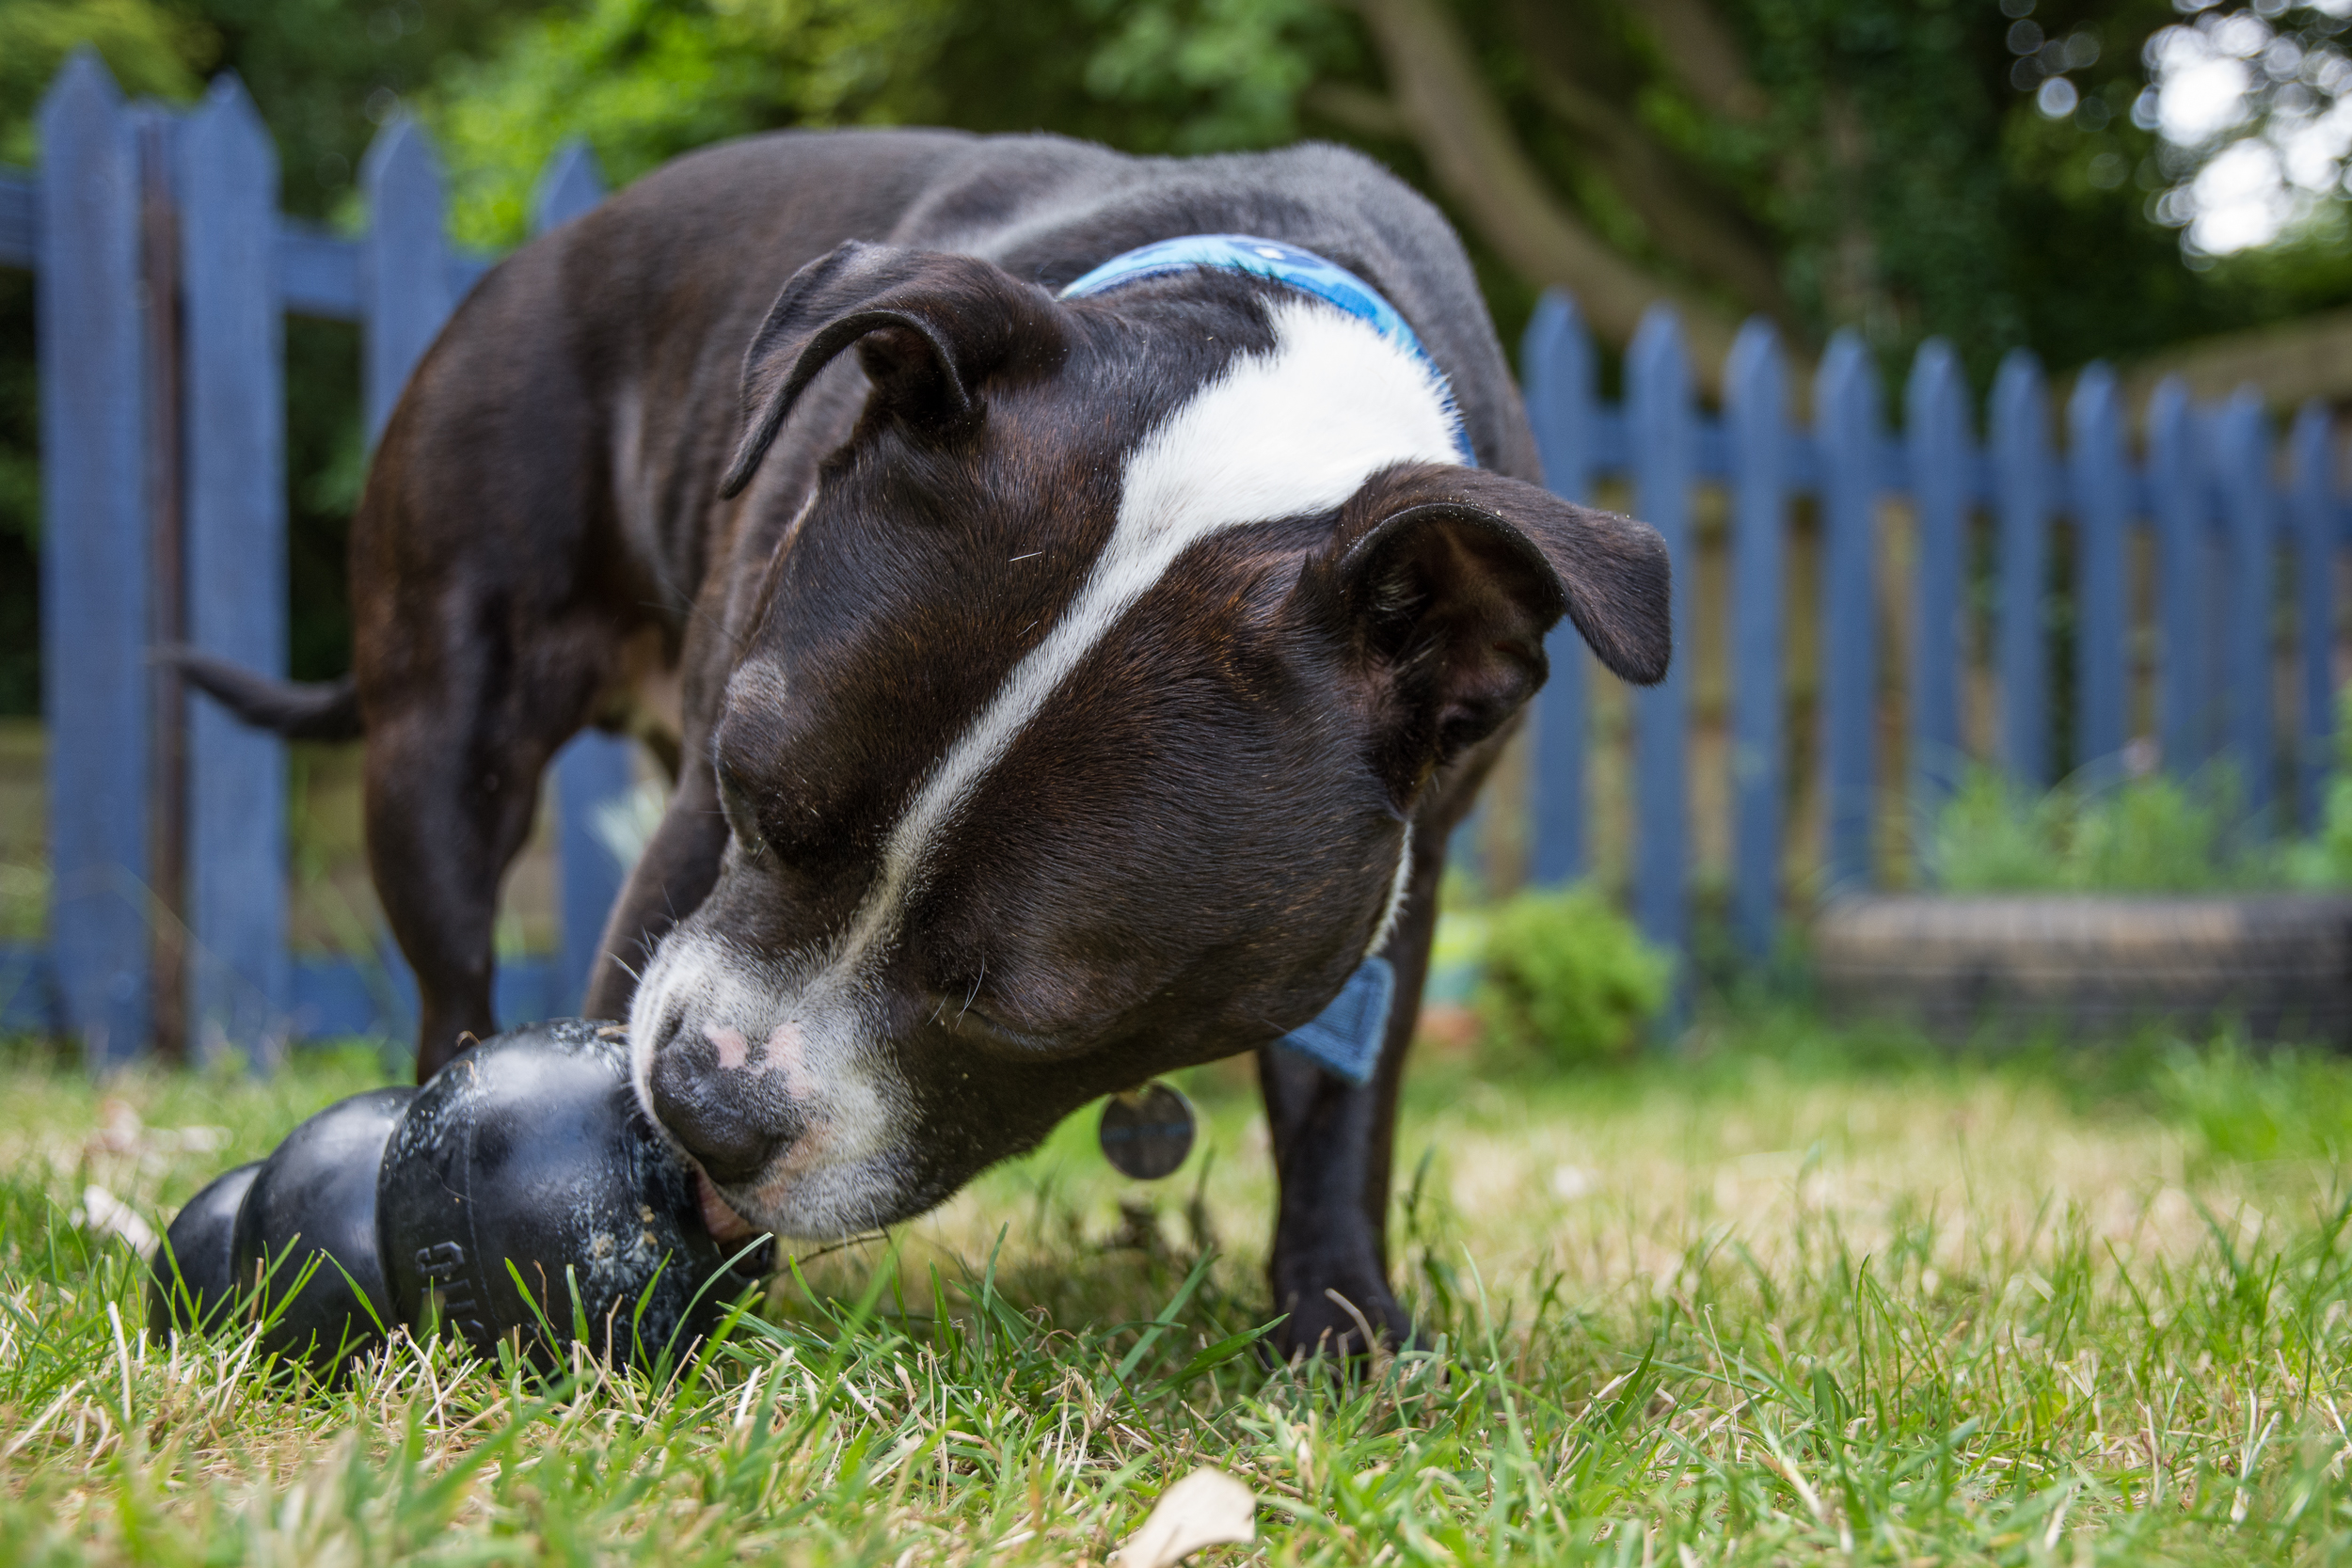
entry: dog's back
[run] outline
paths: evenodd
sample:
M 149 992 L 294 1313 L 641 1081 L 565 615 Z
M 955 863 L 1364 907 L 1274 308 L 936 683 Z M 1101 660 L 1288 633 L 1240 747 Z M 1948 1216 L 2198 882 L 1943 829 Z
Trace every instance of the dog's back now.
M 485 277 L 421 367 L 389 428 L 354 535 L 355 573 L 436 597 L 449 591 L 449 562 L 502 560 L 496 614 L 541 626 L 570 621 L 580 640 L 618 647 L 653 609 L 671 654 L 723 561 L 758 555 L 769 541 L 731 536 L 744 510 L 714 499 L 733 442 L 744 351 L 780 288 L 804 263 L 850 239 L 975 254 L 1052 290 L 1122 250 L 1185 233 L 1237 232 L 1287 241 L 1359 273 L 1398 307 L 1450 380 L 1481 466 L 1531 481 L 1540 470 L 1511 377 L 1459 242 L 1436 208 L 1367 157 L 1327 144 L 1203 158 L 1136 157 L 1052 135 L 980 136 L 937 130 L 787 131 L 728 142 L 678 158 L 510 258 Z M 827 447 L 847 432 L 838 408 L 797 418 L 806 446 Z M 359 627 L 361 695 L 372 686 L 370 646 L 412 652 L 397 635 L 373 639 Z M 413 595 L 378 595 L 371 608 L 388 623 L 418 614 Z M 798 484 L 808 452 L 771 464 L 767 483 Z M 628 673 L 609 666 L 596 678 L 608 688 Z

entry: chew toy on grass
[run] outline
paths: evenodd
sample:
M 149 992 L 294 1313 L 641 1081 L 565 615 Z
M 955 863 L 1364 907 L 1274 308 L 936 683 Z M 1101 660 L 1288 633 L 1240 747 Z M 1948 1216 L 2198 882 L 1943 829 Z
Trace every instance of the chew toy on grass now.
M 561 1020 L 509 1032 L 466 1052 L 421 1088 L 380 1088 L 337 1102 L 298 1126 L 268 1159 L 221 1175 L 181 1210 L 151 1263 L 150 1330 L 161 1337 L 244 1311 L 260 1315 L 264 1348 L 328 1371 L 373 1346 L 396 1323 L 453 1333 L 485 1357 L 510 1334 L 541 1365 L 559 1364 L 575 1338 L 612 1360 L 680 1356 L 713 1329 L 765 1260 L 713 1240 L 703 1220 L 694 1176 L 643 1116 L 629 1084 L 627 1044 L 619 1026 Z

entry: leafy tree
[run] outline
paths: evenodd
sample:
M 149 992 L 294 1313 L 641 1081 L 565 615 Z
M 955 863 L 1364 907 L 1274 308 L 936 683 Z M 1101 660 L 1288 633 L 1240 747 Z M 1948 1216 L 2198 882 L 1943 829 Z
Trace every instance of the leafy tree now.
M 89 40 L 130 90 L 184 99 L 210 71 L 239 71 L 279 140 L 290 212 L 356 222 L 351 180 L 368 139 L 391 114 L 421 111 L 442 141 L 462 242 L 501 247 L 523 236 L 533 182 L 564 139 L 584 135 L 616 182 L 707 140 L 784 125 L 934 122 L 984 131 L 1050 130 L 1149 153 L 1248 149 L 1319 135 L 1361 146 L 1433 195 L 1457 218 L 1507 341 L 1544 285 L 1570 287 L 1605 342 L 1623 343 L 1648 305 L 1665 299 L 1683 310 L 1701 375 L 1712 374 L 1740 318 L 1769 315 L 1803 355 L 1844 325 L 1861 329 L 1894 369 L 1926 335 L 1948 336 L 1981 379 L 2008 348 L 2031 345 L 2057 370 L 2352 301 L 2352 261 L 2337 179 L 2352 133 L 2336 7 L 2183 0 L 396 0 L 356 9 L 330 0 L 9 0 L 0 10 L 0 158 L 29 156 L 32 107 L 66 48 Z M 298 322 L 290 335 L 298 673 L 329 673 L 343 658 L 340 537 L 361 471 L 349 330 Z M 0 278 L 0 709 L 31 702 L 29 559 L 36 515 L 27 286 Z M 2194 224 L 2219 176 L 2266 156 L 2288 192 L 2274 244 L 2223 257 Z M 2194 129 L 2219 71 L 2243 90 Z

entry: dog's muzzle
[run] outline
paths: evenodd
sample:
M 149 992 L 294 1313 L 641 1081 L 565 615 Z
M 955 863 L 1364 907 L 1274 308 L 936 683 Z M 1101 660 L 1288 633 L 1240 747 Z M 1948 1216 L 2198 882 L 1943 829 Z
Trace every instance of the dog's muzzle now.
M 750 1187 L 790 1149 L 804 1130 L 803 1117 L 775 1075 L 750 1069 L 743 1064 L 723 1064 L 719 1047 L 705 1035 L 675 1032 L 655 1050 L 648 1084 L 654 1116 L 712 1180 L 723 1187 Z

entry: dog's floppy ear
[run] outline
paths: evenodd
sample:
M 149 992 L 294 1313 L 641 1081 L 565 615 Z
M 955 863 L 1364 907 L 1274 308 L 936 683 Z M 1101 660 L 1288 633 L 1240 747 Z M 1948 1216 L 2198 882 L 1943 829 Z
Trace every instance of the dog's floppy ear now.
M 1371 478 L 1344 506 L 1331 541 L 1304 569 L 1293 601 L 1340 636 L 1373 679 L 1381 737 L 1378 768 L 1402 805 L 1431 770 L 1491 734 L 1539 688 L 1548 673 L 1544 638 L 1565 612 L 1606 667 L 1629 681 L 1649 685 L 1663 678 L 1671 657 L 1670 562 L 1661 537 L 1644 523 L 1566 502 L 1532 484 L 1470 468 L 1427 464 L 1393 467 Z
M 1044 370 L 1060 358 L 1064 340 L 1049 296 L 979 258 L 850 241 L 806 265 L 787 282 L 746 353 L 741 391 L 742 436 L 719 490 L 722 497 L 734 497 L 747 485 L 795 402 L 825 366 L 854 342 L 875 390 L 875 404 L 917 432 L 950 434 L 980 416 L 976 386 L 989 374 L 1015 367 Z

